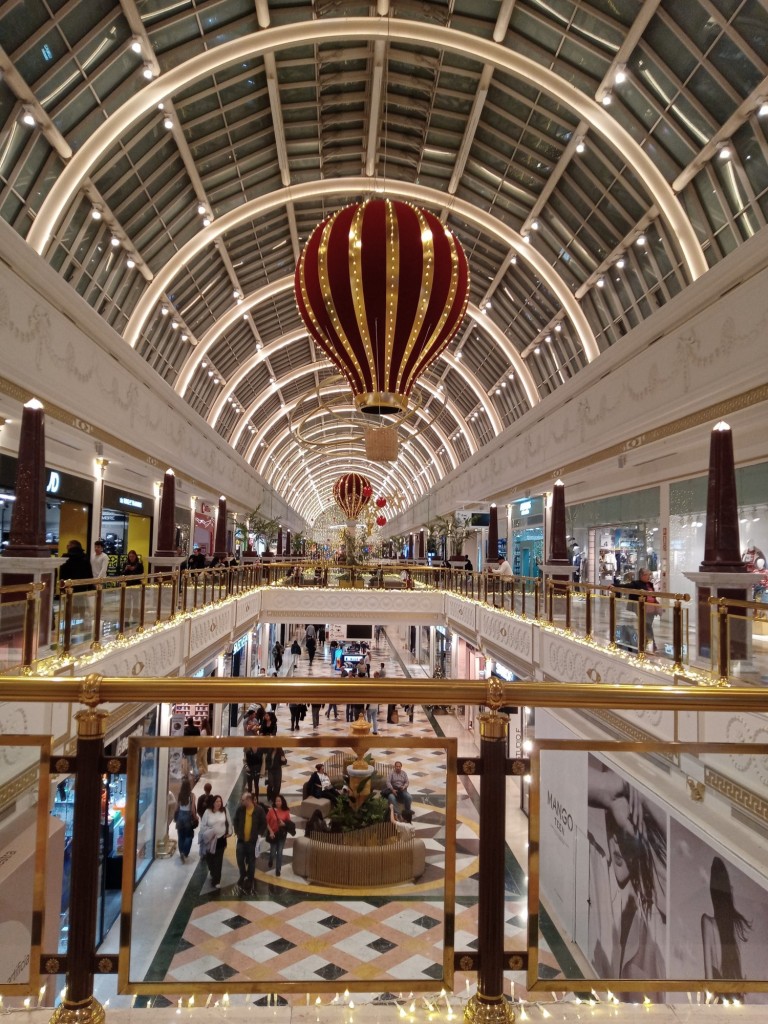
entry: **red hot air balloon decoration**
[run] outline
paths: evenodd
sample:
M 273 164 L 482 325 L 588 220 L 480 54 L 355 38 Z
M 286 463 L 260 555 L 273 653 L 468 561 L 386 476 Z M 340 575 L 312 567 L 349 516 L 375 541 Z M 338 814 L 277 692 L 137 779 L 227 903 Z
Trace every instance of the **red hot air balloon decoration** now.
M 372 490 L 368 480 L 359 473 L 349 473 L 340 477 L 333 486 L 333 498 L 348 520 L 353 520 L 357 518 L 364 506 L 368 503 Z M 369 494 L 364 493 L 368 490 Z
M 376 524 L 380 527 L 386 526 L 387 518 L 383 515 L 379 515 L 376 519 Z
M 378 497 L 375 502 L 376 506 L 380 509 L 384 508 L 386 506 L 387 502 L 385 497 Z
M 434 214 L 402 201 L 377 198 L 354 204 L 332 214 L 313 231 L 300 256 L 295 273 L 295 295 L 299 312 L 310 334 L 350 383 L 357 407 L 364 413 L 384 415 L 404 412 L 416 380 L 450 342 L 464 318 L 468 301 L 469 274 L 466 256 L 459 241 Z

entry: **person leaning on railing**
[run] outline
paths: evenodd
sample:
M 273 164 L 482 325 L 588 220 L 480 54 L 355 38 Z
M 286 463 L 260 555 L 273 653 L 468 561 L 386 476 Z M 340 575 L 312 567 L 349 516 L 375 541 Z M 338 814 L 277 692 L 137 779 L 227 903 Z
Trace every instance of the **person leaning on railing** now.
M 646 568 L 640 570 L 638 578 L 630 582 L 627 589 L 636 592 L 629 594 L 629 601 L 639 602 L 640 595 L 635 591 L 648 591 L 645 600 L 645 620 L 646 640 L 651 642 L 653 653 L 658 653 L 654 635 L 653 626 L 654 619 L 661 616 L 663 612 L 655 592 L 650 570 Z

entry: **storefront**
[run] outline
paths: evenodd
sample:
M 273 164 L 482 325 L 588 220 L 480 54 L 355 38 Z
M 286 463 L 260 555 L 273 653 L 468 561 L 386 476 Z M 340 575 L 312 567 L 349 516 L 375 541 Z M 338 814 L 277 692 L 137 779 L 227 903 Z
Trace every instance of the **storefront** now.
M 539 567 L 544 559 L 544 499 L 540 496 L 516 501 L 510 504 L 511 520 L 510 526 L 511 538 L 512 570 L 515 575 L 534 578 L 539 574 Z M 504 553 L 500 542 L 499 553 Z
M 144 563 L 152 550 L 152 525 L 154 509 L 154 502 L 152 498 L 105 485 L 103 493 L 103 503 L 100 534 L 104 542 L 105 550 L 109 557 L 109 575 L 118 575 L 129 551 L 134 549 Z
M 77 539 L 88 552 L 93 502 L 93 480 L 46 467 L 46 505 L 45 538 L 52 552 L 65 551 L 67 542 Z M 0 454 L 0 536 L 3 546 L 8 546 L 13 504 L 15 500 L 15 485 L 17 460 L 10 456 Z
M 660 489 L 656 487 L 568 507 L 569 552 L 578 572 L 578 580 L 595 584 L 616 585 L 624 584 L 636 578 L 640 568 L 646 567 L 651 570 L 654 582 L 659 583 L 661 564 Z
M 213 552 L 215 531 L 215 518 L 212 507 L 206 503 L 201 503 L 199 508 L 194 511 L 194 519 L 193 547 L 199 548 L 200 552 L 210 558 Z
M 123 866 L 127 776 L 123 774 L 104 774 L 102 778 L 101 807 L 101 843 L 100 847 L 96 945 L 101 944 L 120 913 Z M 155 804 L 157 784 L 157 748 L 144 748 L 140 761 L 136 863 L 134 885 L 138 883 L 153 860 L 155 840 Z M 71 870 L 71 848 L 76 776 L 67 776 L 57 785 L 52 813 L 63 822 L 65 841 L 61 907 L 62 941 L 68 929 Z M 105 746 L 105 757 L 117 757 L 126 755 L 130 736 L 157 736 L 159 708 L 155 707 Z
M 175 506 L 175 531 L 174 546 L 176 550 L 180 549 L 182 553 L 190 554 L 190 537 L 191 509 Z

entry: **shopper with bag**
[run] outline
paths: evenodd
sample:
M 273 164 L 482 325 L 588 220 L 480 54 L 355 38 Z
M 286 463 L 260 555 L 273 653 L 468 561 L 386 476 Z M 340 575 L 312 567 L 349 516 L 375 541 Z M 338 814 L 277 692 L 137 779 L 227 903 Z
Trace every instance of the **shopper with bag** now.
M 227 843 L 227 838 L 231 833 L 231 827 L 223 800 L 220 795 L 215 795 L 209 808 L 204 814 L 200 824 L 199 840 L 201 856 L 205 858 L 210 875 L 213 888 L 220 889 L 224 853 Z
M 295 835 L 295 827 L 285 800 L 282 795 L 278 795 L 273 802 L 272 806 L 267 814 L 267 840 L 270 846 L 268 869 L 275 867 L 275 874 L 278 878 L 281 874 L 283 850 L 288 834 Z
M 266 832 L 266 815 L 262 807 L 254 801 L 253 795 L 247 791 L 242 794 L 241 801 L 234 815 L 234 831 L 237 838 L 236 857 L 239 873 L 238 885 L 250 892 L 253 887 L 255 868 L 261 839 Z

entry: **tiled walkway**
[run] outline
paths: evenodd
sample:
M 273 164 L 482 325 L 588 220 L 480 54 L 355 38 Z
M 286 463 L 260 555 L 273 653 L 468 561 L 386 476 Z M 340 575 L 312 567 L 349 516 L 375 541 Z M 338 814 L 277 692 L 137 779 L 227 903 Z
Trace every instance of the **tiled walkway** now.
M 279 993 L 283 984 L 289 1002 L 299 1001 L 321 981 L 334 981 L 340 989 L 370 986 L 370 992 L 355 994 L 357 1002 L 385 998 L 416 981 L 436 981 L 441 988 L 444 927 L 445 761 L 442 749 L 387 749 L 387 737 L 451 735 L 459 738 L 459 754 L 477 754 L 475 742 L 453 715 L 430 716 L 417 707 L 412 722 L 401 712 L 399 725 L 386 724 L 386 707 L 381 708 L 376 760 L 403 760 L 414 799 L 414 833 L 426 843 L 427 866 L 420 879 L 392 889 L 368 889 L 363 893 L 311 885 L 292 871 L 291 838 L 286 845 L 281 878 L 267 869 L 266 853 L 258 860 L 255 891 L 249 894 L 238 888 L 233 839 L 228 844 L 220 891 L 212 889 L 204 864 L 193 854 L 184 865 L 179 857 L 155 862 L 135 892 L 131 952 L 131 979 L 161 983 L 254 982 Z M 457 799 L 455 950 L 476 949 L 478 854 L 477 779 L 460 780 Z M 506 949 L 526 948 L 525 874 L 510 849 L 506 886 Z M 317 761 L 328 757 L 328 748 L 288 748 L 282 791 L 295 814 L 302 786 Z M 227 763 L 212 766 L 208 778 L 234 809 L 242 789 L 242 764 L 233 750 Z M 319 729 L 313 729 L 309 712 L 299 734 L 339 738 L 341 751 L 349 729 L 341 705 L 339 721 L 321 714 Z M 373 651 L 372 664 L 385 661 L 388 678 L 409 675 L 396 652 L 384 642 Z M 511 813 L 510 839 L 518 855 L 524 853 L 525 818 Z M 99 998 L 110 997 L 112 1006 L 130 1005 L 131 997 L 116 997 L 108 979 L 100 979 Z M 278 710 L 278 734 L 291 744 L 288 708 Z M 327 649 L 315 659 L 312 675 L 331 674 Z M 457 977 L 453 990 L 472 991 L 474 975 Z M 544 952 L 544 973 L 553 976 L 559 971 L 554 956 Z M 115 928 L 104 943 L 104 952 L 118 948 Z M 525 980 L 522 974 L 512 976 L 519 990 Z M 168 1001 L 175 1002 L 178 995 L 168 992 Z M 151 999 L 164 1005 L 163 995 Z

